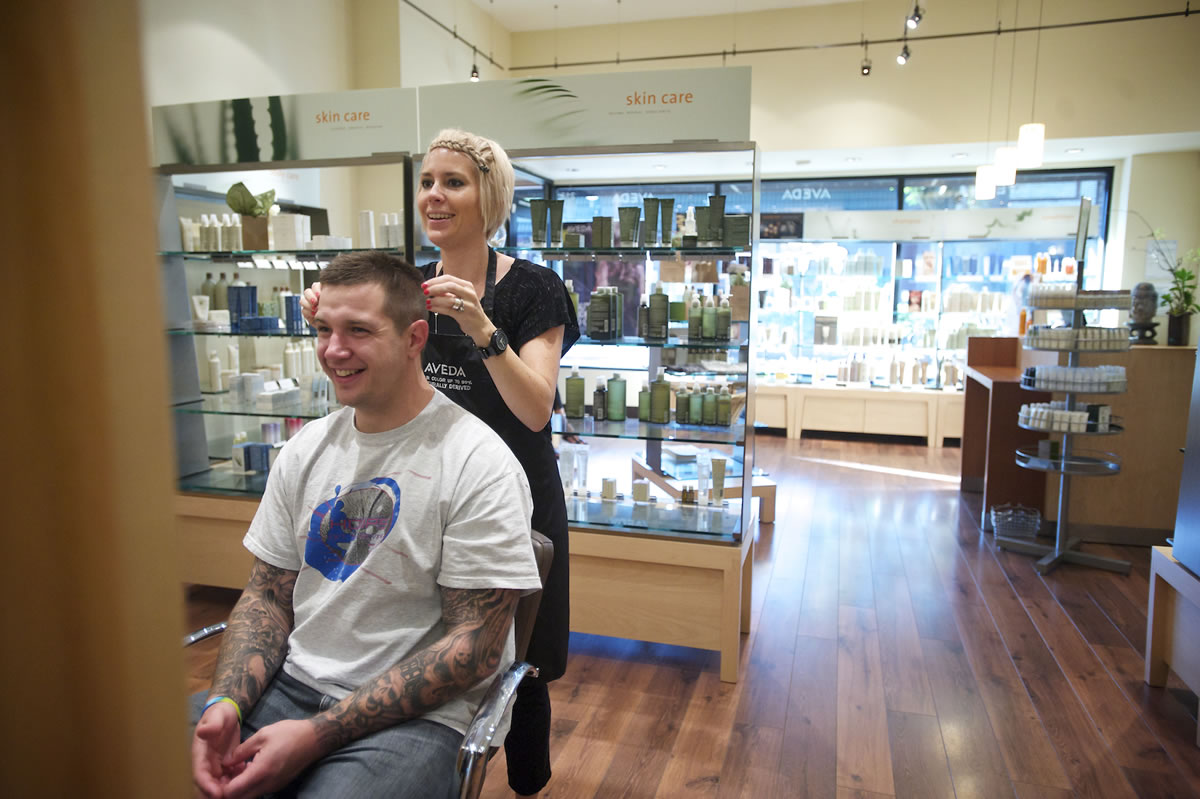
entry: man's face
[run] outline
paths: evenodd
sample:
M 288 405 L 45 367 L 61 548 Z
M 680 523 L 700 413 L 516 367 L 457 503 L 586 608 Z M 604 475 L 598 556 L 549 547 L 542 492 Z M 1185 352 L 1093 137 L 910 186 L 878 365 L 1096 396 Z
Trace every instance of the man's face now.
M 398 332 L 393 322 L 384 311 L 384 291 L 377 283 L 347 286 L 324 286 L 314 322 L 318 333 L 317 355 L 323 369 L 334 385 L 338 402 L 356 409 L 356 423 L 367 432 L 361 423 L 376 418 L 386 418 L 405 389 L 407 353 L 410 331 Z

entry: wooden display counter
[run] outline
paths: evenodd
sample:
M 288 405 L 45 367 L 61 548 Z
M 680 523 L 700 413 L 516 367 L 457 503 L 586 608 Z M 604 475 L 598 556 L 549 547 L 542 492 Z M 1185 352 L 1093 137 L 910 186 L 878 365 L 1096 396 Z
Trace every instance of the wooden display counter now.
M 1154 546 L 1151 558 L 1150 583 L 1144 681 L 1151 686 L 1162 687 L 1166 685 L 1169 670 L 1174 671 L 1193 692 L 1200 691 L 1200 639 L 1195 635 L 1200 626 L 1200 578 L 1187 569 L 1174 558 L 1170 547 Z M 1200 746 L 1200 726 L 1197 732 L 1197 745 Z
M 1086 540 L 1148 545 L 1162 543 L 1174 528 L 1184 457 L 1180 450 L 1185 444 L 1197 348 L 1182 347 L 1135 347 L 1124 353 L 1080 353 L 1080 366 L 1114 365 L 1126 367 L 1128 390 L 1121 395 L 1080 395 L 1081 401 L 1109 405 L 1114 415 L 1123 418 L 1124 428 L 1122 435 L 1072 438 L 1075 446 L 1112 452 L 1122 460 L 1120 473 L 1102 480 L 1080 480 L 1072 482 L 1069 512 L 1072 534 Z M 1057 513 L 1057 475 L 1049 475 L 1045 516 L 1052 519 Z

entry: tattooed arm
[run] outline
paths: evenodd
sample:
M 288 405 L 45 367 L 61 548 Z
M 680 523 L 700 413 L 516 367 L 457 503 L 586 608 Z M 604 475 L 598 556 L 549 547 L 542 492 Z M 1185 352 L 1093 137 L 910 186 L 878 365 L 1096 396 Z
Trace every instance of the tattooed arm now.
M 441 638 L 405 659 L 328 710 L 311 719 L 323 752 L 327 753 L 368 734 L 420 716 L 460 695 L 497 671 L 514 615 L 520 591 L 508 589 L 462 589 L 442 588 L 442 616 L 447 630 Z
M 228 696 L 235 700 L 245 715 L 257 703 L 285 657 L 288 638 L 293 626 L 293 593 L 297 572 L 278 568 L 256 558 L 248 585 L 232 611 L 219 653 L 210 696 Z

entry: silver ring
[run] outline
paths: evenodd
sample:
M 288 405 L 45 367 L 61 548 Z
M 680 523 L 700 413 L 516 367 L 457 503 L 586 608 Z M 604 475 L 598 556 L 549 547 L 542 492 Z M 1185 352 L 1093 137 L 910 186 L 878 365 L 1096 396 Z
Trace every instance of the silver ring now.
M 460 297 L 456 299 L 453 308 L 455 311 L 459 311 L 463 310 L 464 304 L 463 299 Z

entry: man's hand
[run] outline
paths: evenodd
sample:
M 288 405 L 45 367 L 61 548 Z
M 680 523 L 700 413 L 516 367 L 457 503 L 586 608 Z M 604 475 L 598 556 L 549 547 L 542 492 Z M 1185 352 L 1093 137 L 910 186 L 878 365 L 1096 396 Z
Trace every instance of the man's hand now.
M 278 790 L 288 784 L 306 768 L 325 754 L 319 745 L 313 724 L 306 720 L 285 720 L 265 727 L 234 749 L 223 765 L 227 772 L 236 767 L 241 771 L 225 787 L 223 799 L 241 799 L 245 797 L 255 797 Z
M 226 767 L 225 763 L 232 762 L 230 757 L 240 741 L 240 727 L 235 710 L 226 703 L 218 703 L 204 713 L 196 727 L 192 745 L 192 758 L 193 780 L 196 787 L 205 799 L 224 799 L 228 783 L 242 771 L 240 764 L 233 768 Z

